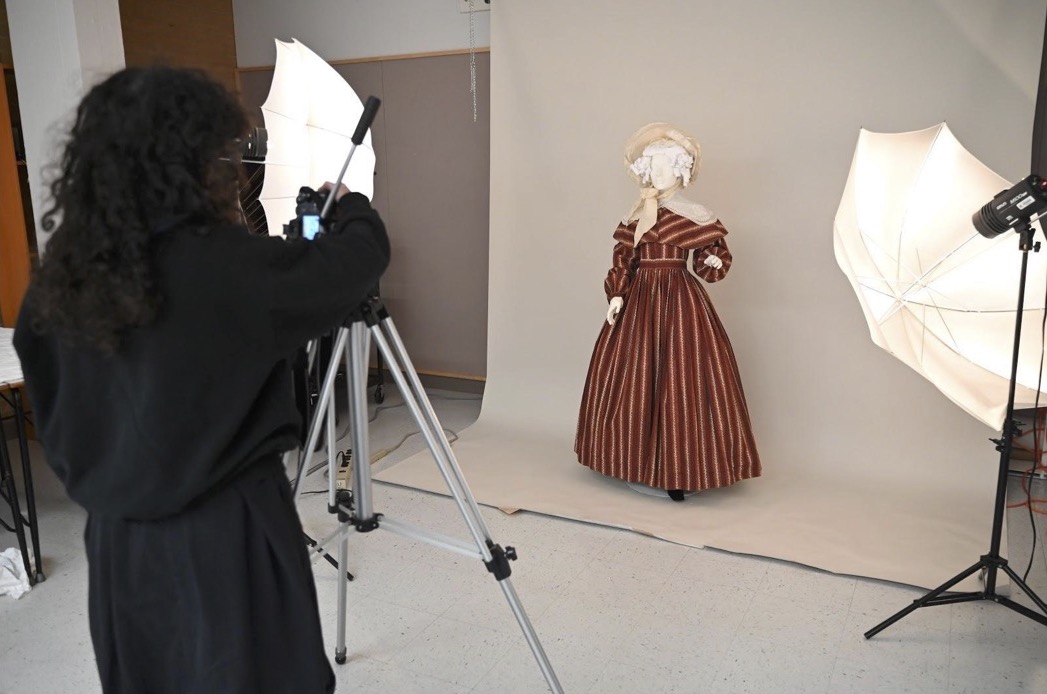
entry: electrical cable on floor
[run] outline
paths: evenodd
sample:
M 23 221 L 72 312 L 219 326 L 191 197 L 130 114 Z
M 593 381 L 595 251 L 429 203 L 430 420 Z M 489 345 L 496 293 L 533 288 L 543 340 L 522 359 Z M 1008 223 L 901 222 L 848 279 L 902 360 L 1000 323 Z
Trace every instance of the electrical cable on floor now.
M 1039 437 L 1034 435 L 1034 448 L 1033 463 L 1028 474 L 1028 484 L 1026 490 L 1026 502 L 1032 533 L 1032 544 L 1029 561 L 1023 576 L 1023 582 L 1027 582 L 1029 574 L 1033 565 L 1037 544 L 1037 530 L 1032 493 L 1032 475 L 1039 460 Z M 1039 410 L 1040 392 L 1042 385 L 1042 374 L 1044 362 L 1045 340 L 1047 340 L 1047 311 L 1044 311 L 1041 327 L 1041 354 L 1039 363 L 1037 389 L 1034 405 L 1034 431 L 1035 429 L 1035 419 Z M 1047 306 L 1047 294 L 1045 294 L 1045 306 Z
M 394 446 L 390 448 L 384 449 L 372 455 L 372 465 L 379 460 L 398 450 L 411 437 L 421 433 L 417 431 L 406 435 Z M 448 443 L 452 444 L 458 440 L 458 434 L 452 430 L 444 427 L 442 430 L 445 434 L 449 434 Z
M 368 423 L 373 423 L 377 418 L 381 411 L 400 408 L 405 406 L 404 402 L 396 405 L 378 406 L 374 408 L 373 414 L 369 416 Z M 314 465 L 307 471 L 306 476 L 311 475 L 323 468 L 328 466 L 329 462 L 326 458 L 324 460 Z M 335 441 L 342 441 L 349 433 L 349 426 L 348 422 L 340 429 L 336 433 Z
M 371 464 L 372 466 L 380 460 L 386 457 L 397 450 L 405 444 L 408 439 L 421 433 L 419 430 L 406 435 L 395 445 L 389 448 L 383 449 L 371 455 Z M 441 430 L 449 436 L 448 442 L 451 446 L 458 440 L 459 436 L 454 430 L 445 427 Z M 310 495 L 315 494 L 328 493 L 327 489 L 321 490 L 303 491 L 301 495 Z M 327 461 L 312 470 L 315 471 L 327 466 Z M 342 455 L 341 451 L 338 455 Z
M 457 397 L 440 394 L 427 394 L 430 400 L 435 399 L 453 401 L 480 401 L 482 396 Z M 369 424 L 374 422 L 381 411 L 405 407 L 405 402 L 394 405 L 376 406 L 368 420 Z M 349 434 L 349 425 L 347 422 L 341 429 L 336 432 L 336 442 L 343 439 Z M 306 474 L 311 475 L 328 465 L 328 461 L 325 459 L 310 468 Z M 397 446 L 382 451 L 382 455 L 377 458 L 372 457 L 372 464 L 382 457 L 391 453 L 404 444 L 402 440 Z M 457 440 L 457 434 L 445 428 L 445 432 L 450 432 L 455 438 L 451 441 Z

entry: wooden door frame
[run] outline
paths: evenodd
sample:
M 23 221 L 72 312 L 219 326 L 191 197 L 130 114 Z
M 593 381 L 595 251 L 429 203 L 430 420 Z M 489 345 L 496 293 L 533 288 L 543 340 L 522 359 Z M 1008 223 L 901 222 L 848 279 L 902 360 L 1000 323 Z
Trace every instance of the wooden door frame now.
M 0 79 L 0 325 L 14 326 L 30 275 L 30 259 L 20 180 L 14 145 L 14 138 L 7 92 L 6 79 Z M 10 68 L 0 63 L 0 76 Z

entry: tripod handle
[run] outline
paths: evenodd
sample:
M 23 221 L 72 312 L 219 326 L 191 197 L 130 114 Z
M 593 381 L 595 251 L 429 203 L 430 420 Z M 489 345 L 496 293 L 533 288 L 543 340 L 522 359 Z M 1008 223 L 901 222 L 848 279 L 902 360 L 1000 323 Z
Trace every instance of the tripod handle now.
M 377 97 L 369 96 L 365 104 L 363 112 L 359 120 L 355 131 L 351 138 L 352 146 L 343 164 L 331 191 L 324 204 L 320 215 L 321 219 L 327 219 L 336 197 L 335 194 L 344 177 L 357 146 L 361 144 L 376 115 L 381 103 Z
M 367 131 L 371 126 L 379 108 L 381 103 L 379 99 L 373 96 L 369 96 L 365 104 L 363 112 L 351 140 L 356 146 L 362 143 Z

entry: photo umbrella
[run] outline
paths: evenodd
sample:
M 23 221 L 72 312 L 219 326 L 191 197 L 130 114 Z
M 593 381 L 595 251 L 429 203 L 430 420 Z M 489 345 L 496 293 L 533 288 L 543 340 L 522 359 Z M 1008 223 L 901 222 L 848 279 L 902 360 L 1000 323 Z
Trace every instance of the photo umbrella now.
M 277 59 L 269 94 L 261 108 L 267 133 L 264 180 L 258 198 L 264 209 L 270 235 L 280 235 L 285 224 L 295 217 L 296 198 L 302 185 L 317 189 L 326 181 L 334 181 L 352 145 L 351 138 L 365 107 L 353 88 L 325 61 L 297 40 L 286 42 L 276 40 Z M 362 193 L 370 200 L 373 196 L 376 159 L 369 130 L 355 152 L 343 181 L 351 191 Z
M 971 220 L 972 213 L 1011 184 L 990 170 L 962 146 L 944 123 L 925 130 L 896 134 L 861 131 L 834 227 L 835 256 L 860 301 L 873 341 L 929 380 L 947 397 L 978 420 L 996 430 L 1002 430 L 1007 408 L 1020 263 L 1014 236 L 1006 233 L 989 240 L 978 233 Z M 1047 265 L 1038 256 L 1030 263 L 1014 404 L 1019 409 L 1035 406 L 1040 368 L 1041 337 Z

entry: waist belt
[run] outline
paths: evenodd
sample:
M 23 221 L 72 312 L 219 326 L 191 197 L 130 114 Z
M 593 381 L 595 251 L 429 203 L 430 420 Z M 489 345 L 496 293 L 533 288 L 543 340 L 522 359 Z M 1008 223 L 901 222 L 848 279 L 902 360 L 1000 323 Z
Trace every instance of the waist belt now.
M 640 259 L 638 265 L 642 268 L 667 269 L 686 269 L 687 259 Z

